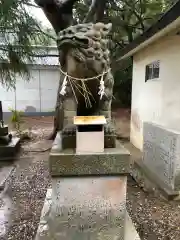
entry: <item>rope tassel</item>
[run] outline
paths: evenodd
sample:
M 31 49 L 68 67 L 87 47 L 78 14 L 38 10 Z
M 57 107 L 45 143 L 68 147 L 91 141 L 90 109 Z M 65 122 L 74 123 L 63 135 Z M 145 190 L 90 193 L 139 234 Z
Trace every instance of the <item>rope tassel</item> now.
M 100 94 L 100 100 L 101 100 L 105 93 L 104 79 L 103 76 L 104 78 L 104 74 L 102 74 L 100 82 L 99 90 L 100 89 L 98 93 L 99 96 Z
M 65 73 L 65 77 L 63 81 L 62 88 L 61 87 L 60 95 L 63 95 L 63 97 L 66 93 L 67 81 L 67 77 L 68 79 L 67 73 Z

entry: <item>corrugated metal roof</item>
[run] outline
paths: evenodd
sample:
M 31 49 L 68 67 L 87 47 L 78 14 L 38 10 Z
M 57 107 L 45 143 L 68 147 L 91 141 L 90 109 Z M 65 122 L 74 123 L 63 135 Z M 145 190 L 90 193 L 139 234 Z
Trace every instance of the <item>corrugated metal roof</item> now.
M 37 49 L 38 54 L 40 49 L 43 51 L 39 53 L 37 57 L 34 57 L 34 65 L 51 65 L 58 66 L 59 64 L 59 60 L 58 51 L 56 46 L 44 46 L 46 47 L 38 46 L 34 46 L 34 48 L 38 48 Z
M 58 57 L 52 56 L 47 56 L 45 57 L 34 57 L 34 60 L 33 65 L 48 65 L 53 66 L 51 65 L 56 66 L 60 65 L 59 64 L 59 60 Z
M 41 65 L 58 66 L 59 64 L 59 60 L 58 51 L 56 46 L 33 46 L 31 47 L 35 48 L 35 56 L 33 58 L 33 65 Z M 32 63 L 30 63 L 27 59 L 26 63 L 32 65 Z M 1 50 L 1 57 L 3 53 Z M 37 56 L 36 53 L 36 48 L 37 50 Z M 3 45 L 2 43 L 1 46 Z

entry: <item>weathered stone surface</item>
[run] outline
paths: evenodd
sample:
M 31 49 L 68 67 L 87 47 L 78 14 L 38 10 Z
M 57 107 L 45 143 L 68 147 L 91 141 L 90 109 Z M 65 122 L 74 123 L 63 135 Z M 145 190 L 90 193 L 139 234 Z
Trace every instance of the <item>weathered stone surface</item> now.
M 143 129 L 144 134 L 143 157 L 143 162 L 147 168 L 155 174 L 162 181 L 169 187 L 173 190 L 180 190 L 180 132 L 174 130 L 168 129 L 165 127 L 157 125 L 153 123 L 144 123 L 144 131 Z
M 71 118 L 73 122 L 73 117 L 76 116 L 76 111 L 66 110 L 64 112 L 64 118 Z
M 11 166 L 13 165 L 9 166 L 2 166 L 0 169 L 0 191 L 4 189 L 5 183 L 12 171 L 14 170 L 15 166 Z
M 49 239 L 59 239 L 64 240 L 79 239 L 115 239 L 124 240 L 124 234 L 125 216 L 126 210 L 125 206 L 126 202 L 126 177 L 119 178 L 119 177 L 112 178 L 111 176 L 107 178 L 86 178 L 80 179 L 76 178 L 62 179 L 54 179 L 52 183 L 52 191 L 51 208 L 46 212 L 43 223 L 41 219 L 41 225 L 45 225 L 41 229 L 41 235 L 48 235 Z
M 8 127 L 9 126 L 5 125 L 2 127 L 1 125 L 0 130 L 0 136 L 4 136 L 8 135 Z
M 125 233 L 124 240 L 140 240 L 139 234 L 137 232 L 129 215 L 127 211 L 126 210 L 125 225 Z
M 83 240 L 113 239 L 124 240 L 140 240 L 140 239 L 125 208 L 126 188 L 126 178 L 102 178 L 98 180 L 97 178 L 93 179 L 79 179 L 65 179 L 64 180 L 58 179 L 53 182 L 53 188 L 55 185 L 55 190 L 48 189 L 45 201 L 40 220 L 40 222 L 35 240 L 55 240 L 62 239 L 69 240 L 74 239 Z M 58 198 L 54 197 L 58 196 Z
M 20 139 L 15 137 L 13 137 L 11 141 L 8 145 L 0 145 L 0 161 L 5 160 L 13 160 L 13 159 L 16 155 L 17 154 L 20 147 Z
M 63 131 L 62 138 L 62 148 L 65 149 L 69 149 L 76 148 L 76 132 L 68 133 L 66 132 L 65 134 Z M 110 134 L 105 134 L 104 137 L 104 147 L 107 148 L 115 148 L 116 146 L 116 137 L 114 133 Z
M 99 175 L 103 174 L 107 175 L 112 174 L 129 174 L 130 157 L 130 153 L 118 143 L 116 148 L 105 149 L 104 153 L 90 154 L 92 153 L 86 154 L 76 154 L 74 149 L 69 149 L 63 150 L 61 146 L 61 139 L 60 134 L 58 134 L 53 145 L 49 160 L 50 166 L 50 172 L 52 176 L 56 176 L 87 175 Z

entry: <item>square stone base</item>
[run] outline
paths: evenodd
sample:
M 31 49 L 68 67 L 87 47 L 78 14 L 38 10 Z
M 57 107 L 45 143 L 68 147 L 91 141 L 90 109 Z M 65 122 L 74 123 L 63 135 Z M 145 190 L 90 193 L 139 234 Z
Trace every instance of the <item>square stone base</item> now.
M 79 240 L 97 240 L 101 239 L 105 240 L 109 239 L 128 240 L 140 240 L 126 211 L 126 177 L 95 177 L 93 178 L 61 178 L 53 179 L 52 188 L 48 190 L 43 208 L 39 226 L 35 240 Z
M 116 175 L 123 174 L 127 175 L 129 173 L 130 159 L 130 154 L 118 141 L 115 148 L 111 148 L 105 149 L 103 153 L 95 153 L 77 154 L 75 149 L 67 149 L 63 150 L 61 146 L 61 138 L 60 134 L 58 134 L 53 144 L 52 150 L 50 154 L 49 162 L 50 166 L 50 172 L 52 176 L 73 176 L 96 175 Z
M 0 145 L 0 161 L 13 160 L 18 152 L 20 148 L 20 138 L 14 137 L 8 145 Z

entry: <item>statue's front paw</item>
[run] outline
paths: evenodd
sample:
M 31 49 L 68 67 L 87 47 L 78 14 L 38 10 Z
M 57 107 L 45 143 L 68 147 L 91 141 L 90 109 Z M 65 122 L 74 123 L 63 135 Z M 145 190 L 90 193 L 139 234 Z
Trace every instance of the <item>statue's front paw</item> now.
M 115 133 L 115 129 L 112 124 L 113 123 L 108 123 L 104 126 L 104 130 L 105 134 L 111 134 Z
M 70 124 L 66 125 L 62 132 L 63 134 L 72 135 L 70 134 L 75 134 L 76 132 L 76 126 L 73 124 Z

